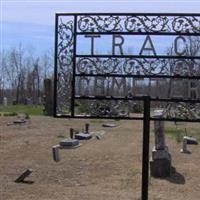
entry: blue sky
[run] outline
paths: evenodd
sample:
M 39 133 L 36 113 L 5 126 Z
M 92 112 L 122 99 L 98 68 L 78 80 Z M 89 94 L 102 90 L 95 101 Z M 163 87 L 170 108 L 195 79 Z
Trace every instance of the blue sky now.
M 142 1 L 110 0 L 105 1 L 99 0 L 75 0 L 71 1 L 65 0 L 66 1 L 52 0 L 28 0 L 24 1 L 16 0 L 0 0 L 1 4 L 0 14 L 1 34 L 1 42 L 0 40 L 1 49 L 5 49 L 15 47 L 21 43 L 24 47 L 32 49 L 35 54 L 39 54 L 47 50 L 53 50 L 54 34 L 54 18 L 56 12 L 126 12 L 132 12 L 130 13 L 139 12 L 152 12 L 171 13 L 175 12 L 200 13 L 200 1 L 178 0 L 169 1 L 159 0 L 152 1 L 150 0 Z

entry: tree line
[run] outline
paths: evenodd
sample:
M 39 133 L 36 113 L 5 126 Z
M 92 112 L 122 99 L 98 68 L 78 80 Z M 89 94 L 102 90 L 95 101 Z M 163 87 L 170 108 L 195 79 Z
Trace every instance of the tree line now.
M 36 104 L 41 103 L 44 94 L 43 91 L 43 85 L 44 79 L 48 78 L 53 79 L 53 59 L 54 57 L 52 51 L 47 51 L 39 55 L 34 55 L 34 49 L 29 49 L 25 48 L 21 45 L 17 45 L 19 46 L 4 50 L 3 49 L 0 53 L 0 103 L 2 103 L 4 97 L 7 97 L 10 103 L 16 103 L 14 104 L 24 103 L 29 103 Z M 187 36 L 182 42 L 182 45 L 180 45 L 181 51 L 184 50 L 185 56 L 200 56 L 200 37 Z M 191 73 L 195 67 L 197 72 L 200 71 L 199 66 L 199 60 L 195 60 L 196 66 L 191 65 L 190 67 Z M 168 55 L 174 55 L 174 48 L 173 43 L 170 49 L 166 49 Z M 184 89 L 182 86 L 180 90 Z M 180 67 L 184 68 L 184 66 Z M 180 69 L 178 70 L 184 70 Z
M 25 104 L 29 103 L 33 104 L 37 104 L 41 103 L 43 96 L 43 82 L 45 78 L 53 78 L 53 56 L 51 51 L 47 51 L 42 54 L 38 56 L 34 56 L 33 49 L 29 50 L 25 48 L 21 45 L 17 47 L 8 49 L 5 49 L 0 52 L 1 61 L 0 66 L 0 103 L 2 103 L 5 96 L 10 103 L 17 104 Z

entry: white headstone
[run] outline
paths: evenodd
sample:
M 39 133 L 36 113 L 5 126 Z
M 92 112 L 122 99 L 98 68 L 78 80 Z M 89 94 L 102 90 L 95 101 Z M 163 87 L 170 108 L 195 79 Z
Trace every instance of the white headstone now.
M 4 97 L 3 100 L 3 105 L 6 106 L 7 106 L 8 103 L 7 98 L 8 97 Z
M 190 152 L 187 148 L 187 138 L 183 137 L 183 141 L 181 150 L 179 151 L 182 153 L 190 153 Z

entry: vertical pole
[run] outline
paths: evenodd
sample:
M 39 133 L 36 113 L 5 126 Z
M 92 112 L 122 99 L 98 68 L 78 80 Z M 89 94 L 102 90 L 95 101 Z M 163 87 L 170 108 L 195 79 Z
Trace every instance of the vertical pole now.
M 144 109 L 143 126 L 143 149 L 142 172 L 142 190 L 141 199 L 144 200 L 148 200 L 148 188 L 149 170 L 149 145 L 150 127 L 150 97 L 145 95 L 143 105 L 144 105 Z
M 85 126 L 85 133 L 87 133 L 88 135 L 89 131 L 89 125 L 91 124 L 86 123 Z
M 54 46 L 54 91 L 53 106 L 53 113 L 54 117 L 56 117 L 57 105 L 57 70 L 58 72 L 57 66 L 58 68 L 57 63 L 57 55 L 58 51 L 57 53 L 58 43 L 58 21 L 59 17 L 58 14 L 56 14 L 55 19 L 55 39 L 54 43 L 55 41 Z
M 74 113 L 75 111 L 74 107 L 75 99 L 75 80 L 76 76 L 75 78 L 76 70 L 76 47 L 77 31 L 77 15 L 74 15 L 74 31 L 73 35 L 74 33 L 73 37 L 74 41 L 73 42 L 74 45 L 73 50 L 73 62 L 72 77 L 72 83 L 71 88 L 72 86 L 71 95 L 71 117 L 74 117 Z
M 59 152 L 59 147 L 61 146 L 58 145 L 56 145 L 52 147 L 53 158 L 55 162 L 59 162 L 60 161 Z
M 70 138 L 73 139 L 74 139 L 74 129 L 72 128 L 70 128 Z

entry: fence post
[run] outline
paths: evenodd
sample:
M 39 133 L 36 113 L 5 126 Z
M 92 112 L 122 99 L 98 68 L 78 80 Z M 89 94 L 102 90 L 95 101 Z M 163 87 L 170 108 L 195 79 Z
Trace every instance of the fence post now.
M 143 126 L 143 147 L 142 164 L 142 190 L 141 199 L 144 200 L 148 200 L 148 189 L 149 171 L 149 146 L 150 128 L 150 97 L 148 96 L 144 96 L 144 100 L 143 103 L 144 107 Z

